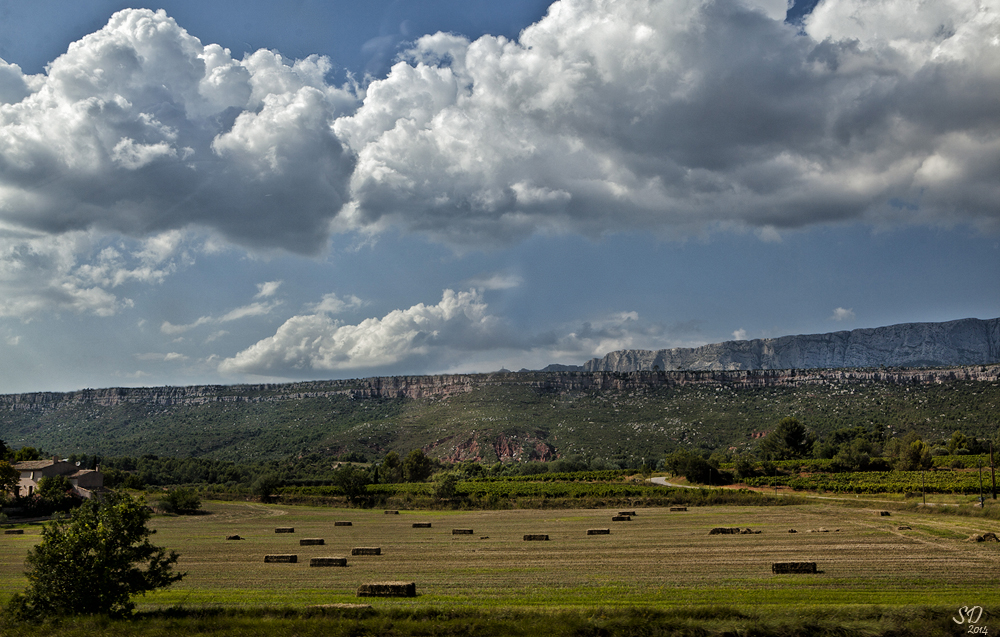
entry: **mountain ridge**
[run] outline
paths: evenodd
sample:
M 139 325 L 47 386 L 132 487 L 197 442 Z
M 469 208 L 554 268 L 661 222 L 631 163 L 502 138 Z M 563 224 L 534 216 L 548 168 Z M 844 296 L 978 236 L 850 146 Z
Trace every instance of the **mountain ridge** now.
M 655 350 L 619 350 L 588 361 L 582 366 L 583 371 L 601 371 L 622 372 L 656 370 L 729 371 L 763 369 L 795 369 L 897 367 L 942 367 L 1000 363 L 1000 318 L 986 319 L 967 318 L 947 322 L 929 323 L 907 323 L 875 328 L 864 328 L 820 334 L 794 335 L 772 338 L 722 342 L 694 348 L 678 348 Z

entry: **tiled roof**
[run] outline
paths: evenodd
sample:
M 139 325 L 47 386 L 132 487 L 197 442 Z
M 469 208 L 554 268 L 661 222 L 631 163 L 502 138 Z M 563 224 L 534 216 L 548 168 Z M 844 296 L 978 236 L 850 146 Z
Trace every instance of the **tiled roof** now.
M 18 462 L 13 465 L 15 469 L 20 471 L 29 470 L 34 470 L 43 469 L 53 465 L 55 461 L 51 460 L 24 461 Z

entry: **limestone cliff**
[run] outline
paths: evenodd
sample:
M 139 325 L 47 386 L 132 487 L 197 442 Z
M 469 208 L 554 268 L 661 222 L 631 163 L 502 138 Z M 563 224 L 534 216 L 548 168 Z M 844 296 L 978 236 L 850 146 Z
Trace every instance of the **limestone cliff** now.
M 995 363 L 1000 361 L 1000 318 L 988 320 L 966 319 L 940 323 L 909 323 L 885 327 L 809 335 L 785 336 L 780 338 L 725 342 L 694 348 L 679 348 L 654 351 L 646 350 L 621 350 L 587 362 L 584 366 L 585 371 L 602 371 L 625 372 L 645 370 L 735 370 L 900 367 L 933 367 Z

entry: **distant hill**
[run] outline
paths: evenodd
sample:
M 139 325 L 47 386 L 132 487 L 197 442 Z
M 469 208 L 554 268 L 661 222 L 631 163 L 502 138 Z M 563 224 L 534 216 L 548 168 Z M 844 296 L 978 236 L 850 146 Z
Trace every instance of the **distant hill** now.
M 932 440 L 946 439 L 958 428 L 968 436 L 994 438 L 1000 418 L 1000 365 L 940 369 L 791 370 L 648 372 L 536 372 L 394 377 L 252 385 L 90 389 L 63 393 L 0 395 L 0 439 L 15 447 L 29 445 L 56 454 L 198 457 L 249 462 L 359 454 L 371 459 L 420 448 L 433 457 L 453 461 L 479 460 L 484 462 L 546 460 L 578 454 L 619 466 L 633 466 L 645 459 L 659 458 L 675 448 L 748 450 L 783 417 L 794 416 L 820 436 L 845 427 L 863 426 L 885 437 L 913 427 Z
M 786 336 L 780 338 L 731 341 L 694 348 L 680 348 L 657 350 L 619 350 L 589 361 L 583 366 L 586 371 L 627 372 L 645 370 L 744 370 L 767 369 L 813 369 L 891 367 L 936 367 L 1000 363 L 1000 318 L 985 320 L 971 318 L 939 323 L 908 323 L 884 327 L 808 335 Z

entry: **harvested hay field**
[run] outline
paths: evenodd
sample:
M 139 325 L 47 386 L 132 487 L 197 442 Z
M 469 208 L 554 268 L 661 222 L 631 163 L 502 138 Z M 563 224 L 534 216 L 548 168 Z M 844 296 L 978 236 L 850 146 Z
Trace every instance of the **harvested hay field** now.
M 275 534 L 274 515 L 261 505 L 259 517 L 248 517 L 245 504 L 206 502 L 207 515 L 153 518 L 154 542 L 179 551 L 178 569 L 189 575 L 169 589 L 138 599 L 141 609 L 182 604 L 186 607 L 231 607 L 352 603 L 362 583 L 394 581 L 415 582 L 419 597 L 379 599 L 379 605 L 427 605 L 469 608 L 580 608 L 602 606 L 670 608 L 724 604 L 731 607 L 788 609 L 824 606 L 1000 606 L 1000 550 L 996 542 L 968 542 L 969 535 L 1000 531 L 1000 522 L 899 510 L 885 518 L 868 510 L 825 504 L 773 507 L 692 507 L 681 517 L 665 508 L 640 509 L 632 521 L 598 542 L 587 531 L 602 527 L 616 510 L 401 511 L 398 515 L 352 508 L 352 527 L 332 527 L 345 517 L 342 509 L 280 505 L 283 522 L 295 528 L 295 535 Z M 0 545 L 0 604 L 25 586 L 23 560 L 29 548 L 40 540 L 39 527 L 31 527 L 22 535 L 5 536 Z M 358 547 L 380 547 L 381 558 L 352 559 L 348 568 L 310 568 L 310 559 L 350 554 Z M 816 562 L 822 572 L 804 577 L 773 574 L 773 563 Z M 298 551 L 297 564 L 265 564 L 263 556 L 287 554 Z M 710 529 L 738 526 L 761 533 L 709 536 Z M 299 538 L 326 537 L 325 546 L 299 546 Z M 475 529 L 477 535 L 455 541 L 454 528 Z M 549 542 L 524 542 L 526 534 L 548 534 Z M 415 534 L 412 524 L 433 522 L 433 526 Z M 224 542 L 222 538 L 237 531 L 244 541 Z M 828 533 L 802 533 L 815 528 L 837 529 Z

